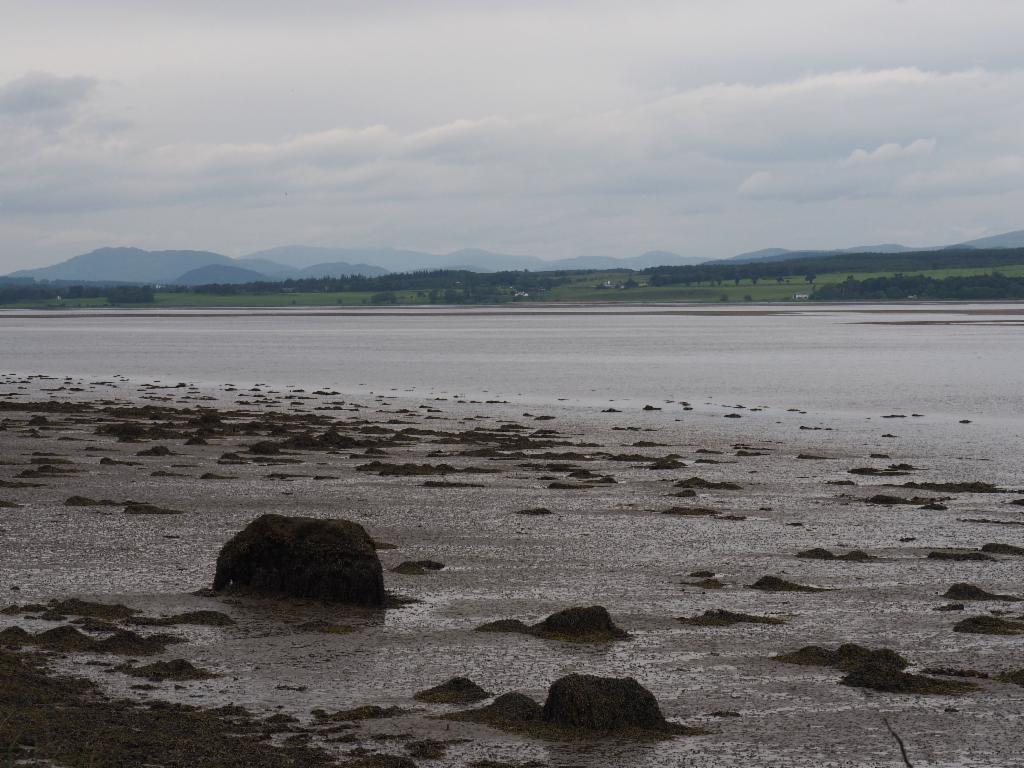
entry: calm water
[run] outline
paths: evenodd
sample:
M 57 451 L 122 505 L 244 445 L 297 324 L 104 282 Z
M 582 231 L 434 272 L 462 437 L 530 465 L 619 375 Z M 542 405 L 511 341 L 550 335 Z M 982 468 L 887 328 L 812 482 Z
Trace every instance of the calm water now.
M 329 387 L 348 393 L 399 391 L 529 403 L 607 404 L 609 400 L 640 402 L 678 400 L 801 408 L 847 414 L 913 411 L 1024 424 L 1024 402 L 1018 392 L 1024 377 L 1024 316 L 1020 304 L 967 306 L 837 307 L 779 310 L 653 307 L 605 310 L 507 311 L 455 310 L 364 311 L 343 313 L 293 312 L 32 313 L 0 312 L 0 371 L 105 377 L 119 373 L 135 379 L 242 385 L 257 382 L 280 386 Z

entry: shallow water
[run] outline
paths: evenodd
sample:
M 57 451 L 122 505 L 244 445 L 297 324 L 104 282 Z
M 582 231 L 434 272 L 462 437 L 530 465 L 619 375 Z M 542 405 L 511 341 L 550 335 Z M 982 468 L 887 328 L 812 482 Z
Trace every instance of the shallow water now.
M 1022 422 L 1024 407 L 1017 385 L 1024 380 L 1024 321 L 1020 305 L 827 306 L 781 310 L 653 307 L 535 311 L 436 310 L 317 312 L 200 312 L 48 313 L 0 312 L 0 371 L 102 377 L 120 373 L 141 380 L 185 380 L 209 384 L 266 382 L 274 385 L 327 386 L 345 392 L 400 390 L 419 394 L 458 393 L 477 399 L 507 399 L 525 403 L 549 403 L 561 398 L 576 404 L 670 400 L 771 405 L 870 415 L 902 410 Z

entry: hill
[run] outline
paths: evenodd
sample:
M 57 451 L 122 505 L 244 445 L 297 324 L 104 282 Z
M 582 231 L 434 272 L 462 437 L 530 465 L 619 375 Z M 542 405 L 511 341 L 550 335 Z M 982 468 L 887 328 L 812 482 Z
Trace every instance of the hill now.
M 976 248 L 1019 248 L 1024 247 L 1024 230 L 1017 230 L 1010 232 L 1001 234 L 977 239 L 962 243 L 959 245 Z
M 12 273 L 9 277 L 25 277 L 40 280 L 77 280 L 98 282 L 170 283 L 185 272 L 211 265 L 233 265 L 235 261 L 226 256 L 208 251 L 178 250 L 148 251 L 136 248 L 103 248 L 71 258 L 58 264 L 38 269 L 22 270 Z
M 192 269 L 169 282 L 178 285 L 193 286 L 215 284 L 241 284 L 272 280 L 268 275 L 256 271 L 232 265 L 214 264 Z

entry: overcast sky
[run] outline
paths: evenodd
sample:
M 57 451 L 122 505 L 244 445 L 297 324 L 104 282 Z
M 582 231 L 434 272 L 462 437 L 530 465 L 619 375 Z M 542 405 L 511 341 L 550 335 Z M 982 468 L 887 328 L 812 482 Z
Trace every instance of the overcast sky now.
M 546 257 L 585 255 L 629 256 L 656 248 L 694 256 L 721 257 L 760 247 L 833 247 L 873 243 L 938 244 L 1024 227 L 1024 2 L 1014 0 L 695 0 L 614 2 L 446 0 L 381 2 L 69 0 L 0 2 L 0 272 L 46 264 L 104 245 L 208 249 L 236 255 L 281 244 L 405 247 L 438 252 L 470 247 Z

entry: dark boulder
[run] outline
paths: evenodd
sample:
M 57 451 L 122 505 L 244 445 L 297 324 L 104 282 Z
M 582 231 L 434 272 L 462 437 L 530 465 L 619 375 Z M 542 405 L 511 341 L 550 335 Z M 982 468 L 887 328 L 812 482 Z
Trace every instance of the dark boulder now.
M 539 623 L 528 625 L 517 619 L 504 619 L 493 621 L 477 627 L 475 631 L 528 634 L 540 638 L 582 643 L 605 642 L 630 638 L 629 633 L 616 626 L 603 606 L 590 606 L 588 607 L 573 607 L 554 613 Z
M 903 672 L 896 667 L 889 664 L 877 662 L 866 662 L 855 667 L 840 681 L 844 685 L 891 693 L 956 695 L 978 690 L 978 686 L 972 683 L 960 681 L 943 680 L 931 677 Z
M 256 519 L 224 545 L 218 557 L 213 587 L 217 591 L 238 586 L 258 592 L 366 606 L 384 606 L 385 600 L 382 567 L 371 539 L 360 525 L 346 520 L 305 518 L 268 514 Z
M 593 639 L 625 639 L 629 637 L 628 633 L 616 626 L 605 608 L 601 606 L 567 608 L 551 615 L 533 627 L 534 634 L 544 637 L 582 641 Z
M 1012 602 L 1019 602 L 1021 599 L 1011 595 L 991 593 L 975 585 L 968 583 L 956 583 L 951 586 L 943 596 L 951 599 L 958 600 L 995 601 Z
M 673 729 L 664 717 L 654 696 L 633 678 L 609 678 L 590 675 L 573 674 L 556 680 L 551 686 L 542 711 L 542 721 L 562 728 L 607 733 L 627 731 L 642 731 L 669 732 Z
M 444 719 L 482 723 L 494 726 L 513 729 L 528 724 L 540 722 L 543 707 L 535 701 L 522 693 L 512 692 L 499 696 L 490 705 L 477 709 L 453 713 L 444 716 Z

